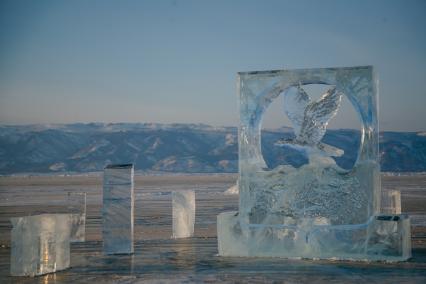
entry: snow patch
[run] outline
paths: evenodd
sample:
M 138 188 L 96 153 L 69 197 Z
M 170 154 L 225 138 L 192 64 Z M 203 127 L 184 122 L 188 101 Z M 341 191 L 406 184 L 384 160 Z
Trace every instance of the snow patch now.
M 52 171 L 57 171 L 61 170 L 65 168 L 65 163 L 61 162 L 53 164 L 48 168 Z
M 224 193 L 226 195 L 238 195 L 239 193 L 239 188 L 238 181 L 236 184 L 227 189 Z

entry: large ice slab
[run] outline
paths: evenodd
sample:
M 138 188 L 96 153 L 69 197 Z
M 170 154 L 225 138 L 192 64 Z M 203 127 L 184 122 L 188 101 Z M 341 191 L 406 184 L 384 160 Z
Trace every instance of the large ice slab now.
M 172 194 L 172 204 L 173 210 L 172 214 L 173 222 L 173 238 L 183 238 L 192 237 L 194 232 L 195 212 L 195 191 L 185 190 L 187 191 L 174 191 Z
M 391 215 L 396 219 L 390 222 L 381 219 L 380 210 L 381 193 L 378 142 L 377 97 L 377 83 L 371 66 L 247 72 L 238 73 L 238 87 L 240 107 L 239 146 L 239 213 L 219 214 L 218 223 L 219 255 L 231 256 L 265 256 L 381 260 L 404 260 L 409 256 L 407 243 L 410 239 L 410 231 L 405 229 L 410 220 L 406 215 Z M 263 116 L 272 102 L 280 96 L 283 97 L 282 115 L 287 116 L 292 125 L 294 136 L 290 139 L 280 139 L 274 143 L 274 147 L 283 147 L 283 151 L 297 151 L 306 158 L 307 163 L 296 166 L 284 164 L 269 169 L 262 154 L 261 124 Z M 348 100 L 360 118 L 362 134 L 357 159 L 352 169 L 343 169 L 336 162 L 337 157 L 344 155 L 344 151 L 323 141 L 329 123 L 338 113 L 343 98 Z M 327 90 L 316 100 L 305 89 L 321 84 Z M 387 240 L 392 240 L 392 248 L 387 248 Z M 393 251 L 392 256 L 384 251 Z M 395 211 L 385 213 L 400 213 Z M 378 238 L 374 232 L 379 232 Z
M 86 212 L 86 193 L 80 192 L 69 192 L 67 198 L 67 204 L 70 215 L 71 220 L 70 221 L 71 231 L 70 238 L 70 242 L 85 242 L 85 234 Z
M 126 164 L 124 165 L 110 165 L 106 167 L 104 171 L 103 190 L 103 208 L 102 212 L 103 224 L 103 249 L 105 254 L 128 254 L 133 253 L 134 210 L 134 168 L 132 164 Z
M 220 256 L 235 256 L 244 257 L 257 256 L 264 257 L 311 258 L 331 259 L 372 260 L 402 261 L 411 257 L 411 239 L 406 237 L 410 229 L 410 223 L 407 215 L 380 215 L 372 217 L 369 221 L 363 224 L 329 226 L 320 218 L 313 219 L 307 218 L 297 225 L 289 226 L 264 226 L 240 223 L 237 212 L 226 212 L 218 215 L 218 248 Z
M 11 276 L 32 276 L 50 273 L 68 268 L 70 264 L 70 233 L 71 227 L 69 214 L 43 214 L 32 216 L 11 218 L 11 222 L 13 227 L 11 234 Z

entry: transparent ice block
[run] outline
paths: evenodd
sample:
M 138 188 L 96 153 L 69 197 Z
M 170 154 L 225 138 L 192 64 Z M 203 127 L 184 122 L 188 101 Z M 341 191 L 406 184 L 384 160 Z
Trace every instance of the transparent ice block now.
M 261 256 L 379 260 L 404 260 L 410 257 L 410 231 L 405 229 L 410 220 L 406 215 L 390 215 L 391 222 L 379 214 L 381 194 L 378 142 L 377 101 L 377 83 L 371 66 L 308 69 L 248 72 L 238 73 L 238 88 L 240 108 L 239 145 L 239 211 L 222 213 L 218 217 L 218 236 L 219 254 L 226 256 Z M 283 96 L 284 102 L 282 110 L 292 124 L 294 134 L 292 139 L 280 139 L 274 143 L 274 147 L 295 150 L 306 157 L 307 163 L 299 166 L 281 165 L 269 169 L 262 154 L 261 139 L 261 124 L 264 113 L 275 99 Z M 344 96 L 351 104 L 361 120 L 361 139 L 357 159 L 352 169 L 344 169 L 337 165 L 335 158 L 344 154 L 343 150 L 322 141 L 329 122 L 338 112 Z M 316 100 L 310 97 L 304 88 L 318 84 L 326 87 L 327 91 Z M 388 249 L 382 247 L 392 243 L 391 254 L 383 253 Z
M 71 220 L 70 222 L 71 226 L 71 230 L 70 241 L 73 242 L 85 242 L 85 234 L 86 212 L 86 193 L 76 192 L 69 192 L 67 198 L 68 196 L 67 204 L 70 215 Z
M 110 165 L 106 167 L 104 171 L 103 190 L 103 207 L 102 211 L 103 223 L 103 249 L 105 254 L 128 254 L 133 253 L 134 207 L 134 168 L 132 164 L 126 164 L 124 165 Z
M 407 215 L 380 215 L 374 216 L 367 222 L 362 224 L 342 225 L 328 225 L 320 219 L 307 219 L 299 225 L 276 226 L 266 226 L 241 223 L 238 218 L 238 212 L 223 212 L 217 217 L 218 231 L 218 250 L 220 256 L 261 257 L 312 258 L 345 260 L 372 261 L 376 260 L 397 261 L 405 260 L 411 257 L 411 239 L 405 236 L 410 234 L 410 222 Z
M 173 238 L 183 238 L 192 237 L 194 232 L 195 212 L 195 192 L 187 190 L 188 191 L 175 191 L 172 193 L 173 217 Z
M 50 273 L 68 268 L 70 264 L 70 233 L 71 227 L 69 214 L 43 214 L 32 216 L 11 218 L 11 222 L 13 227 L 11 234 L 11 276 L 32 276 Z
M 381 209 L 381 213 L 386 214 L 401 214 L 401 194 L 399 190 L 382 190 Z

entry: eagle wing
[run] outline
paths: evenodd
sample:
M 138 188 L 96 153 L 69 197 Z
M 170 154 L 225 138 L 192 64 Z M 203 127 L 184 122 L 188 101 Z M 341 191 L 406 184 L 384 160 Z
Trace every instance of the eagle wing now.
M 321 140 L 326 132 L 326 128 L 330 120 L 336 115 L 341 103 L 342 94 L 333 87 L 321 96 L 319 100 L 311 103 L 305 109 L 303 122 L 298 136 L 297 136 L 296 140 L 300 143 L 311 145 L 317 145 Z
M 310 102 L 310 98 L 308 94 L 299 86 L 297 87 L 290 87 L 284 94 L 284 110 L 287 116 L 291 122 L 293 127 L 294 132 L 297 138 L 299 134 L 304 120 L 305 113 L 304 115 L 306 109 Z

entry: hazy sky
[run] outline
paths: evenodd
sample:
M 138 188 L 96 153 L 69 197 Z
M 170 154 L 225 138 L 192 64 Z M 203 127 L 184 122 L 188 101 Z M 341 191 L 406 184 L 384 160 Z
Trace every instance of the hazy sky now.
M 90 122 L 178 122 L 205 123 L 215 125 L 237 125 L 236 73 L 240 71 L 341 66 L 375 65 L 380 81 L 380 121 L 382 130 L 426 131 L 426 1 L 403 0 L 399 1 L 267 1 L 176 1 L 38 1 L 0 0 L 0 124 Z M 265 119 L 266 127 L 280 127 L 285 120 L 281 107 L 277 102 Z M 342 111 L 333 123 L 333 127 L 357 127 L 359 123 L 352 111 Z

